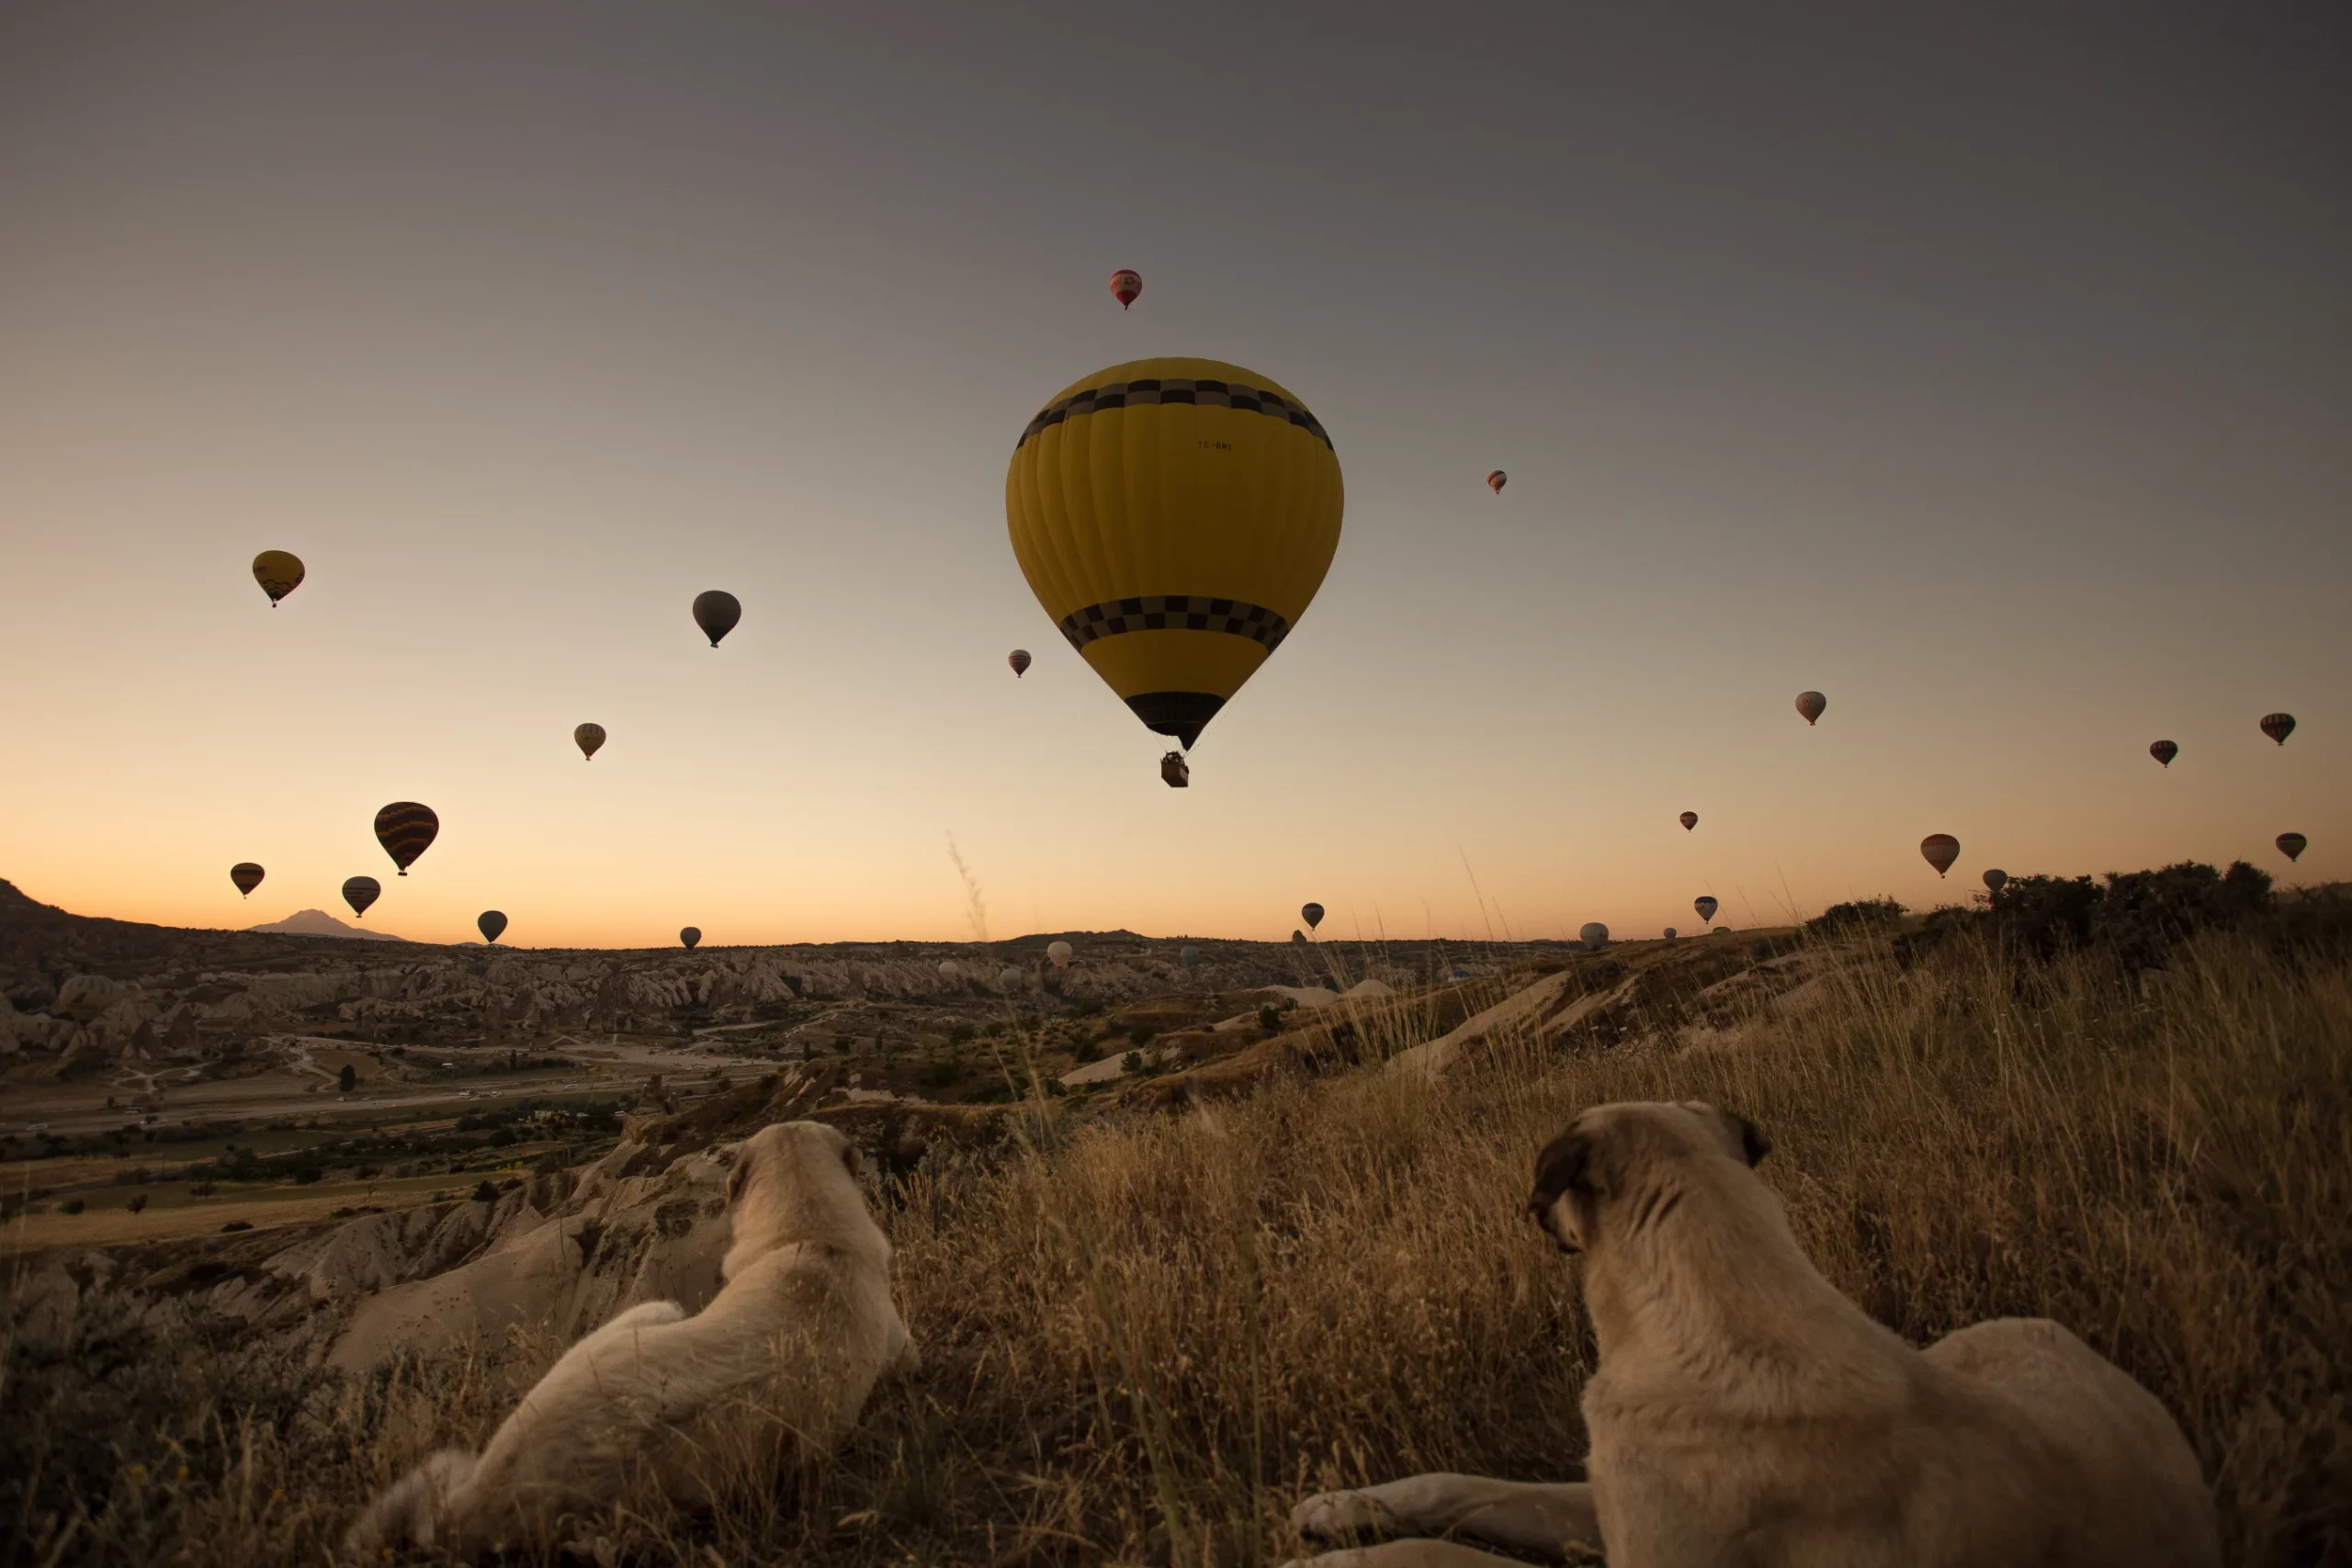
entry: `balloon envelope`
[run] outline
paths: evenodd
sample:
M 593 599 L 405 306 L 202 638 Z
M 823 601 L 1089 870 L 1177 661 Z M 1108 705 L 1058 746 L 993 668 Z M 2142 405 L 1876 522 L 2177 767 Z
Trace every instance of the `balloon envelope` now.
M 1308 930 L 1312 931 L 1318 927 L 1325 913 L 1323 907 L 1318 903 L 1309 902 L 1302 907 L 1301 913 Z
M 1026 972 L 1017 966 L 1008 965 L 1000 971 L 999 978 L 1001 986 L 1008 991 L 1023 987 L 1027 979 Z
M 252 573 L 269 599 L 273 607 L 301 583 L 307 572 L 300 558 L 289 552 L 278 550 L 266 550 L 255 557 L 252 564 Z
M 1674 942 L 1678 937 L 1677 928 L 1669 926 L 1663 929 L 1663 939 L 1668 942 Z
M 1344 498 L 1340 466 L 1325 430 L 1291 393 L 1257 373 L 1216 360 L 1163 357 L 1115 365 L 1063 389 L 1030 423 L 1018 440 L 1006 474 L 1006 513 L 1012 551 L 1038 603 L 1081 657 L 1147 727 L 1190 748 L 1214 716 L 1279 647 L 1315 597 L 1338 547 Z
M 1486 478 L 1486 481 L 1493 492 L 1499 494 L 1507 484 L 1507 475 L 1504 470 L 1497 469 L 1489 472 Z
M 2282 712 L 2273 712 L 2264 716 L 2258 723 L 2261 730 L 2281 747 L 2296 727 L 2297 720 L 2291 715 Z
M 1585 924 L 1580 930 L 1580 939 L 1588 950 L 1598 951 L 1606 944 L 1610 933 L 1605 924 L 1597 921 Z
M 1028 650 L 1022 649 L 1014 649 L 1008 656 L 1008 662 L 1017 678 L 1023 676 L 1033 662 L 1032 655 Z
M 1065 941 L 1057 940 L 1050 943 L 1046 951 L 1048 958 L 1058 967 L 1067 965 L 1071 960 L 1074 951 L 1070 943 Z
M 1989 892 L 1998 893 L 2009 879 L 2006 871 L 1996 868 L 1990 868 L 1983 873 L 1983 880 Z
M 231 867 L 230 877 L 242 895 L 248 895 L 265 879 L 265 869 L 257 863 L 240 863 Z
M 435 839 L 438 829 L 437 816 L 430 807 L 416 802 L 393 802 L 380 808 L 375 817 L 374 829 L 380 844 L 393 861 L 401 875 L 407 875 L 407 867 L 415 862 Z
M 1702 921 L 1711 921 L 1719 905 L 1717 899 L 1711 896 L 1702 896 L 1694 901 L 1693 908 Z
M 2179 747 L 2171 739 L 2159 739 L 2149 746 L 2149 753 L 2162 765 L 2168 768 L 2170 762 L 2178 754 Z
M 960 978 L 961 973 L 960 965 L 954 960 L 942 961 L 938 967 L 939 973 L 943 978 L 950 980 Z
M 1794 701 L 1795 708 L 1806 720 L 1809 725 L 1814 725 L 1826 710 L 1826 700 L 1824 694 L 1816 691 L 1806 691 L 1798 694 Z
M 364 917 L 365 911 L 381 895 L 380 884 L 373 877 L 360 875 L 348 878 L 342 886 L 342 896 L 357 916 Z
M 1679 818 L 1680 824 L 1685 828 L 1686 831 L 1694 829 L 1699 818 L 1695 812 L 1687 810 L 1680 813 Z
M 1112 275 L 1110 286 L 1114 297 L 1119 300 L 1124 310 L 1129 307 L 1139 295 L 1142 286 L 1142 280 L 1139 274 L 1130 269 L 1120 269 Z
M 486 942 L 495 943 L 508 925 L 508 917 L 499 910 L 487 910 L 479 915 L 477 923 L 478 928 Z
M 2288 832 L 2278 835 L 2275 841 L 2278 848 L 2291 862 L 2297 861 L 2307 846 L 2308 840 L 2302 833 Z
M 1939 871 L 1939 877 L 1946 874 L 1958 857 L 1960 851 L 1959 840 L 1948 834 L 1938 833 L 1927 836 L 1920 843 L 1920 852 L 1929 864 Z
M 740 602 L 732 593 L 724 591 L 714 590 L 702 592 L 694 600 L 692 609 L 693 617 L 714 649 L 740 621 L 742 613 Z
M 681 929 L 679 938 L 684 946 L 690 950 L 694 949 L 701 940 L 702 932 L 698 928 L 689 926 Z
M 582 723 L 575 728 L 574 736 L 575 743 L 582 752 L 584 760 L 592 760 L 594 754 L 605 741 L 606 733 L 602 726 L 593 723 Z
M 1201 956 L 1198 945 L 1187 944 L 1181 949 L 1180 957 L 1182 964 L 1188 967 L 1196 965 Z

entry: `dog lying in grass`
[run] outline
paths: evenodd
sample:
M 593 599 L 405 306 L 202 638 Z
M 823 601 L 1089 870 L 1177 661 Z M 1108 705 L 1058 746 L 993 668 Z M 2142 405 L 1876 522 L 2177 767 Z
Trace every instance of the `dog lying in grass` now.
M 1441 1473 L 1309 1497 L 1291 1516 L 1301 1535 L 1320 1540 L 1451 1533 L 1561 1560 L 1602 1552 L 1612 1568 L 2219 1568 L 2215 1509 L 2187 1438 L 2155 1397 L 2053 1321 L 1996 1319 L 1958 1331 L 1919 1352 L 1868 1316 L 1821 1277 L 1797 1246 L 1777 1198 L 1752 1168 L 1770 1146 L 1755 1125 L 1703 1104 L 1619 1103 L 1589 1109 L 1539 1154 L 1529 1210 L 1563 1251 L 1577 1256 L 1601 1362 L 1581 1400 L 1591 1445 L 1585 1483 L 1528 1484 Z M 1310 1558 L 1316 1568 L 1492 1568 L 1507 1560 L 1448 1540 L 1409 1539 Z
M 807 1458 L 829 1450 L 856 1420 L 871 1390 L 885 1371 L 912 1372 L 919 1359 L 889 1294 L 890 1246 L 865 1205 L 857 1150 L 839 1130 L 813 1122 L 794 1122 L 765 1127 L 738 1146 L 728 1179 L 730 1233 L 718 1294 L 692 1317 L 672 1301 L 630 1308 L 575 1344 L 524 1398 L 479 1456 L 452 1450 L 435 1454 L 378 1498 L 346 1535 L 346 1550 L 362 1554 L 405 1543 L 461 1556 L 554 1543 L 640 1486 L 690 1506 L 711 1503 L 730 1485 L 756 1483 L 787 1452 Z

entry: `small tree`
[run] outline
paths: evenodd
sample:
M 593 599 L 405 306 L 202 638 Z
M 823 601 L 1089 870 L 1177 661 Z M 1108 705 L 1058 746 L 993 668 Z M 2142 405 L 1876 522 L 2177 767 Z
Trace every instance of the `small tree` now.
M 1269 1034 L 1278 1032 L 1281 1027 L 1281 1011 L 1273 1005 L 1264 1005 L 1258 1011 L 1258 1023 L 1261 1030 Z
M 148 1194 L 143 1192 L 133 1195 L 126 1205 L 129 1213 L 135 1214 L 141 1213 L 148 1206 L 149 1199 Z
M 494 1204 L 498 1201 L 499 1195 L 498 1189 L 485 1178 L 478 1185 L 471 1195 L 471 1201 Z
M 1124 1074 L 1130 1076 L 1140 1076 L 1145 1070 L 1145 1064 L 1140 1051 L 1131 1050 L 1121 1058 L 1121 1069 Z
M 338 1090 L 346 1094 L 354 1091 L 357 1084 L 357 1077 L 355 1066 L 346 1063 L 340 1070 L 337 1078 Z

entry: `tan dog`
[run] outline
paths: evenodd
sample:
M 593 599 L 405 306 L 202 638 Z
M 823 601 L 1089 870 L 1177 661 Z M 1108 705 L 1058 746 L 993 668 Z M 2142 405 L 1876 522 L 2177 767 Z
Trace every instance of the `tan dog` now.
M 1623 1103 L 1589 1109 L 1539 1154 L 1530 1210 L 1564 1251 L 1577 1255 L 1601 1363 L 1581 1401 L 1591 1441 L 1588 1484 L 1531 1485 L 1441 1474 L 1308 1498 L 1293 1512 L 1294 1527 L 1313 1537 L 1449 1531 L 1560 1558 L 1600 1547 L 1611 1568 L 2216 1568 L 2221 1561 L 2215 1510 L 2186 1437 L 2154 1396 L 2054 1322 L 2008 1318 L 1973 1325 L 1919 1352 L 1863 1314 L 1818 1274 L 1798 1247 L 1775 1194 L 1751 1169 L 1770 1146 L 1752 1123 L 1703 1104 Z M 1445 1540 L 1408 1540 L 1311 1559 L 1324 1568 L 1492 1564 L 1505 1560 Z
M 759 1475 L 789 1445 L 806 1456 L 827 1451 L 855 1421 L 874 1384 L 886 1371 L 912 1371 L 919 1359 L 889 1295 L 890 1247 L 864 1203 L 857 1150 L 837 1129 L 808 1121 L 765 1127 L 740 1145 L 728 1179 L 731 1234 L 718 1296 L 691 1318 L 674 1302 L 648 1303 L 628 1310 L 575 1344 L 525 1397 L 479 1457 L 451 1450 L 435 1454 L 380 1496 L 346 1536 L 346 1551 L 362 1551 L 406 1541 L 462 1556 L 556 1540 L 644 1480 L 681 1503 L 703 1503 Z

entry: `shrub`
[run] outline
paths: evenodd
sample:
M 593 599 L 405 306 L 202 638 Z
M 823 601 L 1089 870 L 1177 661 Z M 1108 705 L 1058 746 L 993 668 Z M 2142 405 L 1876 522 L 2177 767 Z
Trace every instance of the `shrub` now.
M 85 1201 L 83 1198 L 75 1197 L 65 1200 L 61 1205 L 62 1212 L 69 1215 L 78 1215 L 85 1211 Z
M 489 1180 L 485 1179 L 479 1182 L 472 1193 L 470 1201 L 484 1203 L 495 1203 L 499 1197 L 499 1190 Z
M 1896 927 L 1905 912 L 1905 906 L 1891 897 L 1838 903 L 1804 924 L 1804 934 L 1815 937 L 1860 934 Z
M 1280 1010 L 1272 1005 L 1264 1005 L 1258 1010 L 1258 1024 L 1262 1032 L 1271 1034 L 1279 1031 L 1282 1026 L 1282 1014 Z
M 1140 1051 L 1131 1050 L 1121 1056 L 1120 1065 L 1123 1074 L 1130 1076 L 1140 1076 L 1146 1069 L 1146 1066 Z
M 340 1070 L 337 1076 L 337 1085 L 339 1091 L 346 1094 L 354 1091 L 357 1085 L 357 1077 L 355 1066 L 346 1063 Z
M 1129 1030 L 1127 1037 L 1132 1045 L 1139 1048 L 1149 1043 L 1156 1035 L 1157 1030 L 1148 1025 L 1138 1025 Z

